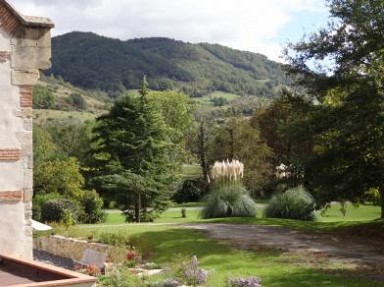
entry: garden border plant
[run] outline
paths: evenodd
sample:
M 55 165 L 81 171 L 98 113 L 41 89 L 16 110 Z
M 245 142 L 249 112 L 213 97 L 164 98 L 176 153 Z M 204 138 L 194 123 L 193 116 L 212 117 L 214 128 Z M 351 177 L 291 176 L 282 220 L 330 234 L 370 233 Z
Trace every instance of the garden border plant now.
M 201 216 L 204 218 L 231 217 L 254 217 L 256 214 L 256 206 L 253 200 L 249 195 L 247 191 L 244 187 L 241 181 L 244 173 L 244 165 L 237 160 L 228 161 L 215 162 L 211 170 L 211 177 L 213 181 L 211 184 L 211 192 L 208 194 L 206 206 L 202 209 Z
M 294 188 L 289 189 L 283 193 L 279 193 L 273 196 L 270 200 L 265 210 L 265 217 L 280 218 L 313 221 L 315 220 L 315 209 L 316 207 L 315 202 L 311 194 L 306 191 L 304 187 L 301 185 Z

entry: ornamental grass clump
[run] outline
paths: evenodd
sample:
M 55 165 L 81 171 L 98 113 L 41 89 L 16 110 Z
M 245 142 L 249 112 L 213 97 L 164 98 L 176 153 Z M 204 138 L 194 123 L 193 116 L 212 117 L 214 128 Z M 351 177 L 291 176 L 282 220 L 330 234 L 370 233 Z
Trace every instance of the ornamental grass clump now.
M 288 190 L 283 193 L 278 194 L 272 197 L 267 206 L 265 210 L 265 217 L 280 218 L 293 219 L 302 220 L 306 220 L 310 221 L 315 220 L 315 202 L 312 196 L 301 186 L 296 187 Z
M 211 176 L 212 180 L 211 187 L 211 191 L 208 196 L 206 205 L 201 212 L 201 216 L 204 218 L 231 217 L 247 217 L 256 215 L 256 208 L 254 202 L 242 184 L 241 180 L 242 180 L 244 173 L 244 165 L 240 162 L 236 160 L 232 161 L 215 162 L 211 170 Z

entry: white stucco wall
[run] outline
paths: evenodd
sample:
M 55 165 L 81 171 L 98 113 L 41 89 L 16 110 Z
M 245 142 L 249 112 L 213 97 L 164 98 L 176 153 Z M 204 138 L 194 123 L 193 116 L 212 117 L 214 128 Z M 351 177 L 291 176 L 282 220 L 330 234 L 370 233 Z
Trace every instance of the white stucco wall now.
M 27 259 L 32 259 L 32 227 L 31 223 L 32 211 L 33 180 L 32 121 L 32 99 L 33 87 L 36 83 L 39 75 L 39 71 L 50 68 L 51 46 L 50 29 L 54 27 L 53 23 L 47 18 L 33 17 L 26 17 L 20 14 L 5 1 L 1 0 L 0 5 L 0 253 Z
M 14 255 L 14 256 L 32 258 L 32 240 L 25 227 L 26 223 L 25 211 L 31 203 L 24 203 L 24 201 L 15 202 L 11 201 L 0 202 L 0 253 Z M 21 144 L 16 135 L 24 130 L 22 117 L 16 117 L 16 113 L 20 110 L 20 101 L 19 88 L 12 85 L 11 74 L 11 60 L 0 62 L 0 149 L 21 149 Z M 25 163 L 20 160 L 18 161 L 10 161 L 0 162 L 0 193 L 21 190 L 24 186 Z M 11 39 L 2 31 L 0 31 L 0 51 L 5 52 L 11 52 Z
M 20 202 L 15 203 L 0 203 L 0 208 L 1 212 L 0 217 L 0 234 L 1 240 L 0 253 L 7 254 L 22 258 L 32 258 L 32 241 L 30 236 L 26 236 L 25 232 L 24 223 L 24 203 Z
M 0 63 L 0 147 L 3 148 L 5 147 L 20 148 L 20 145 L 18 141 L 15 136 L 15 132 L 22 130 L 22 118 L 16 118 L 14 114 L 16 109 L 20 108 L 20 102 L 19 91 L 18 87 L 12 86 L 11 75 L 11 65 L 10 60 Z M 11 42 L 9 38 L 4 34 L 6 33 L 0 31 L 0 51 L 5 52 L 11 52 Z

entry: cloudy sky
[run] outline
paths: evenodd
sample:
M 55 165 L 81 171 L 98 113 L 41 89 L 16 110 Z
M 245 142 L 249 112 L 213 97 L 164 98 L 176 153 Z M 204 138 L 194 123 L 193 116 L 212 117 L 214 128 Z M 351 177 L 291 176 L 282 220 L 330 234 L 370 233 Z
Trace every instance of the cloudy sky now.
M 323 0 L 8 0 L 17 10 L 26 15 L 48 17 L 55 22 L 56 28 L 52 31 L 53 36 L 73 31 L 91 31 L 106 36 L 125 40 L 133 38 L 160 36 L 195 43 L 202 42 L 217 43 L 238 49 L 261 53 L 266 55 L 271 59 L 278 60 L 283 46 L 289 41 L 296 41 L 301 39 L 304 33 L 308 33 L 325 26 L 328 20 L 328 14 Z

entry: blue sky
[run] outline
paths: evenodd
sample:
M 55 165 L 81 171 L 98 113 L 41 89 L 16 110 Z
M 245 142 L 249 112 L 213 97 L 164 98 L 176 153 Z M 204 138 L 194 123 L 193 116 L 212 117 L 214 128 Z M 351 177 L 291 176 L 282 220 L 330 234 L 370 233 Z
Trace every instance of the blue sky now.
M 323 0 L 8 0 L 17 10 L 26 15 L 43 16 L 51 18 L 55 22 L 56 28 L 51 32 L 53 36 L 73 31 L 89 31 L 106 36 L 124 40 L 145 37 L 166 37 L 194 43 L 205 42 L 222 44 L 237 49 L 261 53 L 274 60 L 283 61 L 279 56 L 287 41 L 297 41 L 301 39 L 304 33 L 311 33 L 321 27 L 325 27 L 328 20 L 328 13 Z
M 288 42 L 287 40 L 295 42 L 301 40 L 304 34 L 316 31 L 322 28 L 326 27 L 328 20 L 328 13 L 325 9 L 324 11 L 311 12 L 309 13 L 305 11 L 301 12 L 293 13 L 292 16 L 292 21 L 287 25 L 282 28 L 279 32 L 278 41 L 282 43 Z

